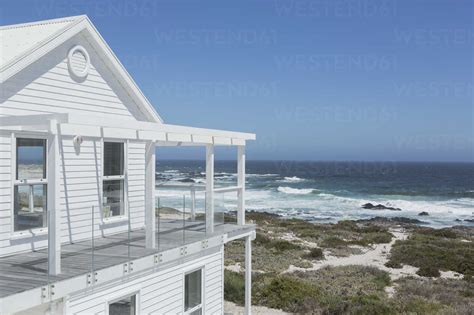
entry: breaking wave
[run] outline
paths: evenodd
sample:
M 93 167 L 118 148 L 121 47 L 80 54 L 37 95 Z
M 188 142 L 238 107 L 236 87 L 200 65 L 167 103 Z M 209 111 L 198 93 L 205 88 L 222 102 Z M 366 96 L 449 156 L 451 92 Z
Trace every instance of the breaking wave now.
M 277 188 L 277 191 L 282 193 L 289 194 L 296 194 L 300 195 L 311 194 L 315 192 L 317 192 L 317 190 L 313 189 L 299 189 L 288 187 L 283 187 L 281 186 Z

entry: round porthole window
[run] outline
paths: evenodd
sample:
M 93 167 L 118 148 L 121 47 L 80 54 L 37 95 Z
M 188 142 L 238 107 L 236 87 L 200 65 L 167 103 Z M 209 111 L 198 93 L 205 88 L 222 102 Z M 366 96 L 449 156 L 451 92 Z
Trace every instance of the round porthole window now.
M 68 56 L 68 68 L 72 75 L 80 79 L 86 78 L 89 72 L 90 66 L 90 59 L 89 55 L 84 47 L 78 45 L 74 47 L 69 51 Z

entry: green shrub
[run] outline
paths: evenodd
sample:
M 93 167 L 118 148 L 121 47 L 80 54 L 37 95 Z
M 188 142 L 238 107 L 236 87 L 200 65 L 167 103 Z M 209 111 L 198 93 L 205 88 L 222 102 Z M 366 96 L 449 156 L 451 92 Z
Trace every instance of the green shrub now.
M 471 315 L 474 308 L 474 300 L 471 295 L 466 296 L 466 292 L 474 292 L 474 283 L 469 283 L 461 279 L 425 278 L 416 278 L 410 277 L 408 278 L 402 278 L 396 281 L 397 286 L 395 299 L 399 313 L 410 314 L 431 314 L 435 313 L 448 314 L 460 314 Z
M 421 232 L 418 231 L 413 233 L 409 239 L 401 241 L 397 241 L 391 249 L 388 266 L 398 266 L 404 264 L 411 265 L 422 269 L 421 274 L 435 274 L 433 270 L 452 270 L 467 275 L 474 275 L 474 247 L 471 242 L 464 242 L 457 239 L 447 238 L 448 232 Z
M 403 267 L 400 263 L 393 260 L 389 260 L 389 261 L 385 263 L 385 265 L 386 267 L 391 268 L 399 269 Z
M 268 284 L 263 287 L 258 294 L 258 300 L 264 305 L 271 308 L 283 309 L 283 310 L 291 312 L 303 312 L 301 306 L 305 304 L 312 304 L 317 302 L 316 299 L 319 293 L 316 287 L 297 278 L 289 276 L 276 276 L 270 280 Z
M 404 313 L 413 314 L 435 314 L 439 312 L 443 307 L 444 306 L 438 303 L 429 301 L 423 298 L 413 298 L 415 299 L 410 299 L 407 303 L 402 306 L 402 310 L 400 310 Z
M 278 252 L 282 252 L 290 250 L 294 250 L 301 249 L 299 245 L 292 243 L 286 240 L 278 239 L 272 239 L 264 234 L 262 233 L 256 233 L 256 238 L 254 242 L 256 245 L 260 245 L 263 246 L 268 249 L 273 249 L 277 251 Z
M 244 305 L 245 295 L 245 282 L 244 277 L 240 273 L 234 272 L 228 270 L 224 270 L 224 299 L 235 303 L 239 305 Z
M 418 274 L 419 276 L 430 277 L 439 277 L 440 275 L 440 271 L 436 268 L 432 266 L 422 266 L 424 267 L 420 267 L 418 271 L 415 273 Z
M 361 240 L 360 243 L 362 246 L 365 246 L 373 244 L 383 244 L 390 243 L 392 239 L 393 235 L 391 233 L 384 231 L 380 231 L 378 232 L 372 232 L 364 234 L 363 235 Z
M 383 299 L 377 295 L 356 295 L 350 299 L 350 309 L 349 314 L 358 314 L 363 315 L 367 314 L 380 315 L 396 314 L 391 303 Z
M 271 247 L 280 252 L 284 252 L 284 251 L 301 249 L 302 248 L 298 245 L 285 240 L 274 240 L 270 243 L 270 247 Z
M 257 245 L 263 245 L 267 244 L 271 242 L 271 239 L 269 237 L 262 233 L 257 232 L 256 235 L 256 239 L 255 237 L 254 244 Z
M 333 248 L 341 246 L 346 246 L 347 244 L 347 242 L 339 238 L 334 236 L 331 236 L 324 239 L 323 240 L 319 245 L 322 247 L 329 248 Z
M 306 256 L 307 258 L 315 260 L 320 260 L 324 259 L 324 254 L 322 249 L 320 248 L 312 248 L 308 254 Z

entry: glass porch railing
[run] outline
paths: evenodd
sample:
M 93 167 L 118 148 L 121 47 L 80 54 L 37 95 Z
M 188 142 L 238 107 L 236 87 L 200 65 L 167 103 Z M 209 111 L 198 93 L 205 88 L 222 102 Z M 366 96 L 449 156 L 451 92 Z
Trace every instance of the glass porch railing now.
M 241 188 L 237 186 L 233 186 L 231 187 L 226 187 L 216 188 L 214 191 L 214 224 L 217 225 L 228 224 L 232 224 L 237 222 L 238 198 L 239 193 Z
M 143 198 L 137 198 L 132 194 L 126 196 L 127 204 L 110 203 L 100 206 L 92 206 L 75 210 L 77 221 L 62 226 L 62 230 L 67 226 L 71 243 L 61 245 L 61 267 L 62 271 L 60 276 L 52 275 L 49 269 L 50 254 L 48 248 L 34 252 L 35 258 L 30 267 L 34 270 L 38 270 L 38 278 L 45 279 L 46 284 L 53 284 L 66 275 L 70 277 L 87 275 L 87 286 L 93 286 L 104 281 L 101 271 L 110 267 L 123 265 L 115 277 L 126 276 L 134 272 L 134 263 L 141 258 L 155 255 L 158 259 L 162 255 L 169 250 L 184 248 L 189 244 L 204 241 L 214 234 L 210 234 L 206 226 L 206 193 L 203 187 L 194 186 L 185 188 L 161 187 L 156 189 L 156 196 L 154 204 L 155 226 L 153 235 L 154 243 L 150 248 L 149 236 L 147 241 L 147 226 L 146 209 L 154 208 L 152 204 L 143 203 Z M 219 187 L 214 190 L 214 231 L 218 230 L 221 224 L 235 224 L 238 201 L 239 187 Z

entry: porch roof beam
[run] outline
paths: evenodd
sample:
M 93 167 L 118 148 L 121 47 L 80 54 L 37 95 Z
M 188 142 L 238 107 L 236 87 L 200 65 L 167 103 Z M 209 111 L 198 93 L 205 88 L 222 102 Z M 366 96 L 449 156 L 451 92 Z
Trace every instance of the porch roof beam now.
M 37 126 L 39 125 L 44 126 L 49 126 L 50 121 L 53 120 L 57 121 L 59 123 L 68 123 L 68 114 L 40 114 L 38 115 L 33 115 L 11 116 L 4 116 L 0 117 L 0 126 L 5 127 L 9 126 L 12 127 Z
M 178 146 L 195 145 L 223 145 L 240 146 L 245 145 L 246 140 L 256 140 L 255 134 L 229 131 L 155 123 L 129 120 L 131 121 L 105 119 L 101 117 L 65 114 L 41 114 L 39 115 L 13 116 L 0 117 L 0 125 L 2 130 L 27 130 L 31 131 L 44 129 L 44 126 L 49 126 L 50 121 L 54 120 L 58 123 L 60 128 L 59 133 L 62 135 L 78 135 L 92 137 L 99 137 L 129 139 L 153 141 L 160 141 L 164 144 L 170 144 Z
M 105 127 L 65 123 L 60 125 L 60 131 L 61 135 L 68 135 L 72 136 L 79 135 L 86 137 L 113 138 L 148 141 L 152 141 L 156 142 L 157 146 L 205 146 L 210 144 L 218 146 L 220 145 L 227 146 L 240 146 L 245 145 L 246 140 L 241 138 L 234 138 L 218 136 L 208 136 L 196 135 L 192 133 L 178 133 L 163 131 L 138 130 L 127 128 Z

